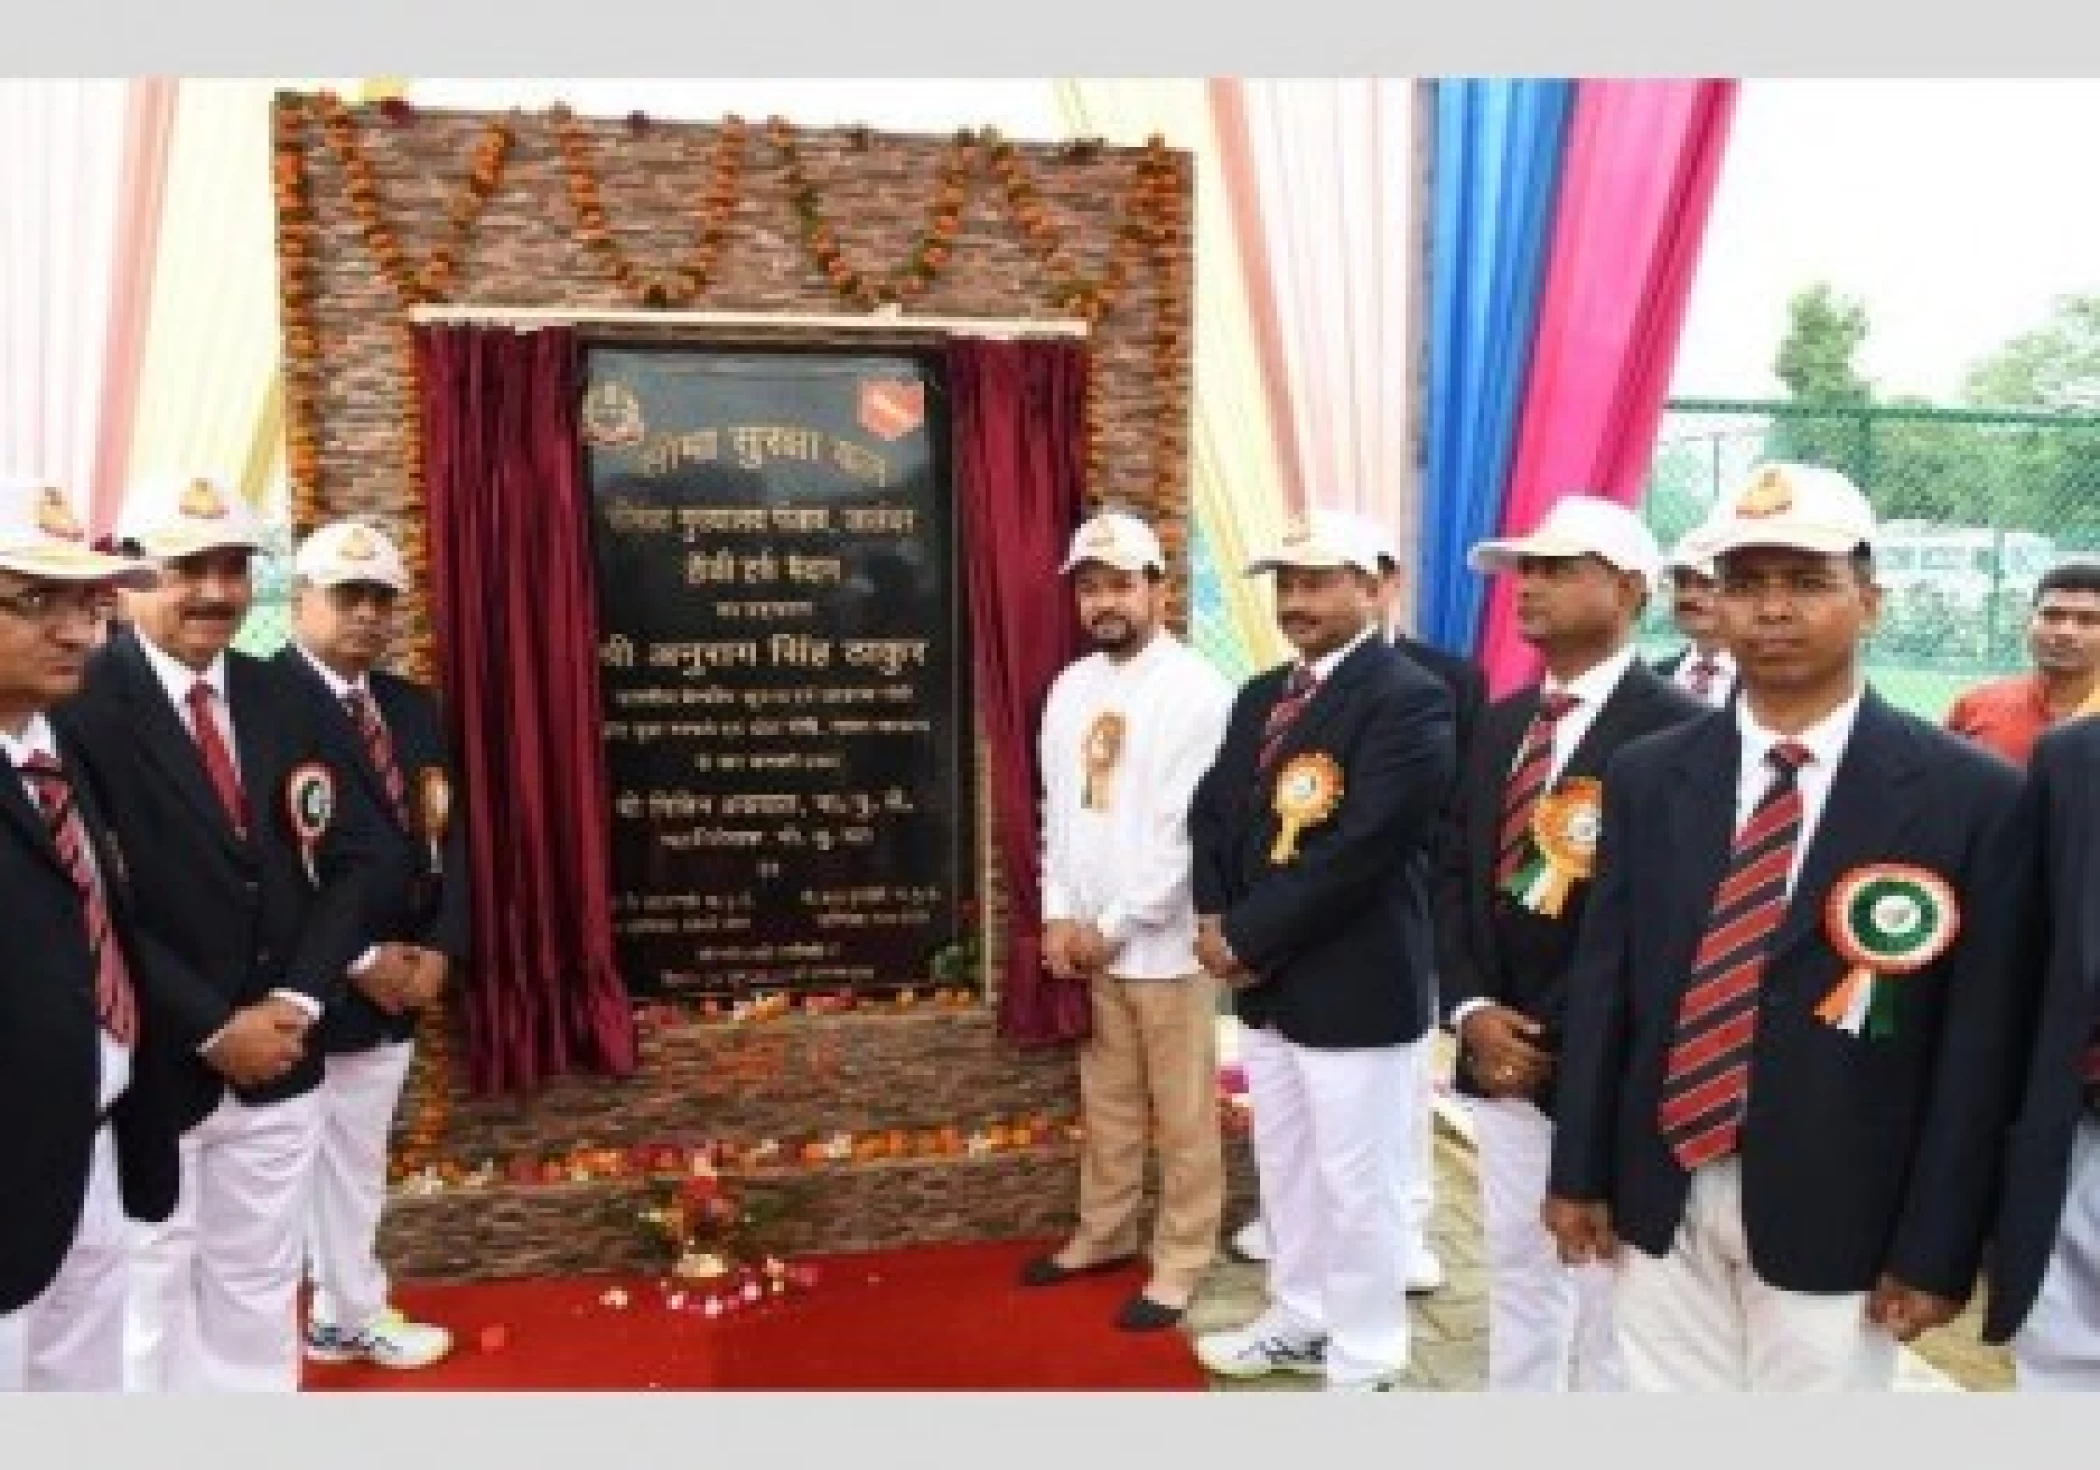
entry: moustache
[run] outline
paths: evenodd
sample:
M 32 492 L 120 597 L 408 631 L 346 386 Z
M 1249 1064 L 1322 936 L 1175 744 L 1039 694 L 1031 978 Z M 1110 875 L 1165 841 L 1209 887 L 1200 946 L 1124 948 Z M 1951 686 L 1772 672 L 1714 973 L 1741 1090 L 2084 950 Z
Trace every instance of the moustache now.
M 219 603 L 203 603 L 185 609 L 182 616 L 187 619 L 232 619 L 238 615 L 238 609 L 231 604 Z

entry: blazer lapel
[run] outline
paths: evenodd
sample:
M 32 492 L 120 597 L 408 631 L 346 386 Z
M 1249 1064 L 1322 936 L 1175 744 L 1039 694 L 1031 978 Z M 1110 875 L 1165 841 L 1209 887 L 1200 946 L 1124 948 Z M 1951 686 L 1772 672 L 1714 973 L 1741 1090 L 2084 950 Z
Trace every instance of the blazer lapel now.
M 1299 750 L 1314 748 L 1315 737 L 1351 700 L 1355 686 L 1366 674 L 1377 658 L 1394 656 L 1390 647 L 1374 634 L 1346 657 L 1318 687 L 1310 700 L 1281 738 L 1275 763 L 1269 775 Z
M 1489 710 L 1478 737 L 1480 748 L 1478 786 L 1468 806 L 1468 848 L 1473 883 L 1482 891 L 1489 890 L 1497 857 L 1503 805 L 1512 769 L 1538 703 L 1538 686 L 1532 685 L 1506 704 Z
M 229 849 L 239 852 L 243 846 L 210 784 L 196 742 L 169 700 L 166 690 L 136 640 L 136 635 L 126 632 L 112 643 L 110 650 L 122 680 L 122 695 L 134 714 L 139 747 L 177 787 Z
M 1615 750 L 1622 737 L 1622 730 L 1653 694 L 1654 680 L 1636 663 L 1629 667 L 1616 684 L 1571 754 L 1559 777 L 1562 782 L 1572 777 L 1600 776 L 1605 762 L 1601 752 Z
M 20 775 L 4 757 L 0 757 L 0 811 L 17 826 L 28 845 L 62 874 L 67 871 L 59 856 L 47 822 L 31 800 Z
M 1839 876 L 1856 865 L 1888 857 L 1904 826 L 1916 810 L 1915 784 L 1920 768 L 1898 723 L 1871 689 L 1866 694 L 1813 835 L 1788 910 L 1770 948 L 1771 963 L 1822 926 L 1824 896 Z
M 1704 722 L 1680 754 L 1669 800 L 1669 848 L 1633 855 L 1635 860 L 1661 862 L 1674 871 L 1692 900 L 1668 915 L 1672 928 L 1664 953 L 1682 956 L 1687 971 L 1710 915 L 1712 901 L 1727 866 L 1734 837 L 1740 741 L 1734 719 L 1715 719 Z
M 241 785 L 247 800 L 251 826 L 266 822 L 271 804 L 280 800 L 279 786 L 286 765 L 272 733 L 274 725 L 263 708 L 269 697 L 258 668 L 227 654 L 227 686 Z
M 356 777 L 365 787 L 374 807 L 392 819 L 393 812 L 383 781 L 371 759 L 363 735 L 329 685 L 300 652 L 288 644 L 276 657 L 290 672 L 292 677 L 305 683 L 318 702 L 329 706 L 326 717 L 332 720 Z M 376 686 L 368 688 L 391 732 L 396 727 L 393 717 L 379 698 Z

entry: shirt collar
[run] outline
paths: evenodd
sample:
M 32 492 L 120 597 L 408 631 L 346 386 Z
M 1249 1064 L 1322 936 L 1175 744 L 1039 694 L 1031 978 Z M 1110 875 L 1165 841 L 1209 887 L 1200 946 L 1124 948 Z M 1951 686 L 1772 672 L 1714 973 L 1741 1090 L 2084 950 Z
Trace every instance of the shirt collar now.
M 0 749 L 10 764 L 19 770 L 34 755 L 42 754 L 54 759 L 58 758 L 54 733 L 44 713 L 33 713 L 19 738 L 0 729 Z
M 1346 645 L 1315 660 L 1310 667 L 1316 680 L 1324 684 L 1344 660 L 1365 642 L 1381 632 L 1375 623 L 1368 626 Z
M 1638 654 L 1637 648 L 1629 643 L 1608 658 L 1563 685 L 1548 673 L 1542 687 L 1542 693 L 1564 692 L 1576 698 L 1582 706 L 1594 711 L 1602 706 L 1631 667 Z
M 1807 729 L 1794 735 L 1783 735 L 1765 728 L 1756 721 L 1747 698 L 1736 702 L 1736 718 L 1745 769 L 1762 764 L 1771 748 L 1787 740 L 1805 746 L 1810 752 L 1815 765 L 1824 772 L 1833 772 L 1846 747 L 1864 699 L 1865 687 L 1862 683 L 1849 699 Z
M 324 681 L 332 694 L 339 702 L 352 692 L 369 695 L 366 679 L 362 677 L 355 680 L 347 680 L 295 640 L 292 645 L 298 653 Z
M 222 703 L 227 701 L 226 655 L 223 650 L 215 656 L 205 670 L 200 673 L 159 648 L 150 638 L 141 632 L 136 635 L 138 643 L 153 670 L 177 708 L 186 708 L 190 689 L 200 678 L 209 685 Z

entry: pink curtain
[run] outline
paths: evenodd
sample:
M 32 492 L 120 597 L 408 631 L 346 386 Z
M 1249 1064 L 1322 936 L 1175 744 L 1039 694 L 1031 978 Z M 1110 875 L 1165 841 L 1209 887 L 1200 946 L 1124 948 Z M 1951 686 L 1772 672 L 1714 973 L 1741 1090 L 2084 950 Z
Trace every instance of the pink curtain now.
M 173 78 L 15 80 L 0 89 L 0 302 L 0 467 L 59 479 L 89 504 L 97 532 L 106 529 L 121 483 L 132 426 L 178 82 Z
M 103 348 L 103 388 L 97 449 L 86 498 L 95 535 L 110 530 L 121 502 L 127 470 L 155 278 L 154 272 L 178 85 L 175 78 L 139 78 L 129 82 L 118 182 L 118 201 L 111 265 L 110 307 Z
M 1733 80 L 1582 81 L 1576 96 L 1543 297 L 1501 531 L 1525 531 L 1562 494 L 1580 490 L 1635 504 L 1646 476 L 1739 87 Z M 1498 579 L 1491 590 L 1482 654 L 1495 693 L 1506 692 L 1535 676 L 1537 658 L 1516 634 L 1508 579 Z

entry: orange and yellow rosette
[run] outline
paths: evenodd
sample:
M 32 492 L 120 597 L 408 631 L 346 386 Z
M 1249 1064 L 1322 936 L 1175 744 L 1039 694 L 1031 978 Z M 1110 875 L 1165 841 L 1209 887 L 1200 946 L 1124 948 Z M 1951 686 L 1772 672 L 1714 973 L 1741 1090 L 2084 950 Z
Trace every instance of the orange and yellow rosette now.
M 1833 946 L 1850 967 L 1815 1009 L 1820 1020 L 1851 1034 L 1887 1039 L 1895 1034 L 1895 980 L 1935 962 L 1951 946 L 1961 927 L 1961 912 L 1951 883 L 1929 870 L 1908 864 L 1878 863 L 1859 866 L 1842 875 L 1829 893 L 1825 908 L 1826 933 Z
M 1096 716 L 1089 728 L 1083 744 L 1084 771 L 1081 798 L 1082 808 L 1107 812 L 1112 801 L 1113 779 L 1124 745 L 1126 730 L 1125 717 L 1119 712 L 1105 711 Z
M 1602 783 L 1595 778 L 1578 776 L 1541 795 L 1534 806 L 1531 824 L 1532 855 L 1504 887 L 1525 908 L 1546 917 L 1559 917 L 1575 885 L 1592 877 L 1602 821 Z
M 1276 775 L 1271 806 L 1281 825 L 1268 855 L 1272 864 L 1283 865 L 1296 859 L 1298 839 L 1305 829 L 1327 820 L 1339 805 L 1343 792 L 1343 772 L 1333 757 L 1321 752 L 1303 752 L 1286 763 Z

